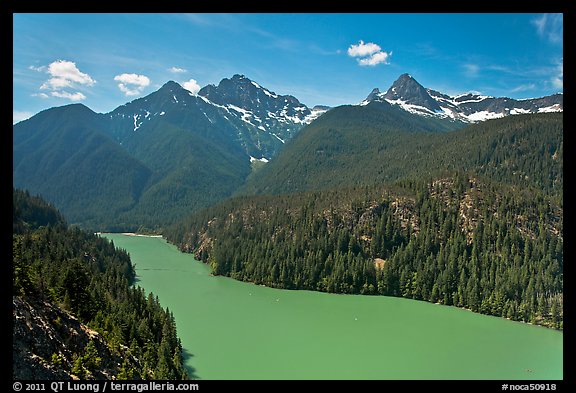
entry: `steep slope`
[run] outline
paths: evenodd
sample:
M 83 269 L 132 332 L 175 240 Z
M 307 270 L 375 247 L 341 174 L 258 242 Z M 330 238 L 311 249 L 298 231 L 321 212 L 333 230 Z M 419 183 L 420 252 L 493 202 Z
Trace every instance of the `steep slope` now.
M 379 89 L 375 88 L 360 105 L 364 105 L 373 101 L 385 101 L 398 106 L 406 111 L 426 117 L 447 118 L 466 123 L 470 123 L 519 114 L 557 112 L 563 112 L 563 94 L 559 93 L 549 96 L 538 98 L 519 100 L 503 97 L 493 97 L 470 93 L 454 96 L 450 96 L 434 90 L 425 88 L 420 84 L 409 74 L 402 74 L 385 93 L 381 93 Z
M 13 188 L 13 234 L 23 233 L 28 230 L 39 228 L 40 226 L 55 225 L 61 225 L 65 224 L 65 220 L 58 210 L 44 201 L 41 197 L 33 196 L 27 191 L 18 190 Z
M 305 105 L 299 102 L 297 98 L 289 95 L 279 95 L 263 87 L 242 75 L 238 74 L 229 79 L 223 79 L 218 86 L 209 85 L 201 89 L 198 94 L 216 104 L 220 105 L 234 115 L 240 118 L 246 128 L 245 132 L 239 133 L 239 137 L 249 154 L 257 158 L 272 158 L 286 141 L 291 139 L 304 125 L 308 124 L 314 119 L 327 110 L 327 108 L 316 108 L 310 109 Z
M 561 202 L 534 189 L 527 189 L 456 171 L 441 177 L 423 177 L 390 185 L 345 188 L 286 195 L 235 198 L 196 214 L 165 232 L 169 240 L 209 264 L 214 274 L 279 288 L 315 290 L 327 292 L 399 296 L 467 308 L 477 312 L 559 328 L 563 327 L 563 214 Z
M 445 123 L 426 122 L 441 120 L 412 114 L 386 102 L 372 102 L 364 106 L 351 106 L 335 108 L 301 131 L 272 162 L 251 177 L 239 193 L 246 194 L 275 194 L 394 181 L 409 176 L 438 173 L 444 170 L 472 170 L 517 184 L 530 185 L 543 188 L 548 192 L 557 192 L 562 189 L 562 173 L 563 129 L 562 114 L 541 114 L 513 116 L 480 123 L 455 131 L 444 133 L 427 132 L 440 125 L 455 124 L 449 121 Z M 530 163 L 539 163 L 537 167 Z
M 12 258 L 13 334 L 13 361 L 12 371 L 14 379 L 186 379 L 187 373 L 182 364 L 182 350 L 172 314 L 162 308 L 157 298 L 132 285 L 135 279 L 134 268 L 127 253 L 114 247 L 113 243 L 94 234 L 67 227 L 59 212 L 42 200 L 18 189 L 13 189 L 13 227 L 19 229 L 13 233 Z
M 27 120 L 17 124 L 13 129 L 13 186 L 30 189 L 35 193 L 40 194 L 55 205 L 60 206 L 71 223 L 81 222 L 89 225 L 96 216 L 99 222 L 108 220 L 113 221 L 118 214 L 133 207 L 137 202 L 152 173 L 145 165 L 129 154 L 110 138 L 106 134 L 106 127 L 97 114 L 81 104 L 75 104 L 44 111 Z
M 14 296 L 13 301 L 13 379 L 18 380 L 66 380 L 79 377 L 79 373 L 85 372 L 81 379 L 116 379 L 121 372 L 119 365 L 125 362 L 124 367 L 138 368 L 138 359 L 128 356 L 124 358 L 110 350 L 109 344 L 101 335 L 84 324 L 61 308 L 54 304 L 33 299 Z M 79 368 L 74 369 L 75 357 L 86 352 L 86 348 L 90 349 L 94 358 L 86 371 Z
M 157 229 L 174 222 L 193 210 L 205 207 L 229 196 L 241 185 L 256 166 L 268 161 L 288 139 L 293 137 L 303 126 L 325 112 L 328 108 L 309 109 L 294 97 L 277 95 L 243 76 L 237 75 L 215 86 L 209 85 L 196 95 L 170 80 L 157 91 L 121 106 L 109 113 L 97 114 L 80 104 L 49 109 L 13 126 L 13 186 L 26 188 L 43 196 L 61 209 L 71 222 L 99 231 L 133 231 L 139 229 Z
M 130 155 L 145 163 L 152 173 L 149 183 L 140 198 L 138 205 L 121 217 L 127 222 L 137 222 L 145 226 L 152 227 L 172 222 L 191 210 L 204 207 L 228 196 L 243 183 L 251 169 L 249 157 L 237 139 L 237 128 L 225 118 L 226 111 L 189 92 L 176 83 L 169 82 L 156 92 L 118 108 L 113 113 L 102 116 L 109 122 L 108 130 Z

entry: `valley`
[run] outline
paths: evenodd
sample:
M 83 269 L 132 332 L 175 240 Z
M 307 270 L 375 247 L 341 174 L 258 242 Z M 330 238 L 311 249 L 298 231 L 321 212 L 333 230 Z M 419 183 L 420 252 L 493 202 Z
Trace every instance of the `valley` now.
M 158 229 L 176 221 L 190 212 L 210 205 L 231 195 L 244 181 L 251 172 L 251 157 L 259 160 L 273 157 L 284 143 L 325 110 L 310 110 L 293 97 L 277 95 L 240 75 L 222 81 L 219 86 L 208 86 L 197 94 L 193 94 L 175 82 L 169 81 L 156 92 L 128 103 L 107 114 L 96 113 L 80 103 L 47 110 L 15 126 L 13 146 L 13 169 L 14 185 L 42 195 L 61 209 L 71 222 L 93 230 L 129 231 Z M 237 98 L 224 105 L 217 103 L 230 95 Z M 205 91 L 215 102 L 202 95 Z
M 397 90 L 396 95 L 371 94 L 362 103 L 331 108 L 316 106 L 310 109 L 293 96 L 277 94 L 244 76 L 237 74 L 214 85 L 207 85 L 194 94 L 171 80 L 155 92 L 127 103 L 108 113 L 97 113 L 80 103 L 48 109 L 13 127 L 13 185 L 41 195 L 60 209 L 70 222 L 94 231 L 158 231 L 177 222 L 189 214 L 212 205 L 233 195 L 305 191 L 311 186 L 301 183 L 313 177 L 301 171 L 329 169 L 328 176 L 319 175 L 313 187 L 327 188 L 350 185 L 393 181 L 414 173 L 431 175 L 433 170 L 463 167 L 460 163 L 446 162 L 455 152 L 462 155 L 466 168 L 482 167 L 489 160 L 491 152 L 485 152 L 495 133 L 484 133 L 483 121 L 475 120 L 474 113 L 491 113 L 490 118 L 513 119 L 519 113 L 562 112 L 562 94 L 524 102 L 476 96 L 466 100 L 425 89 L 412 77 L 403 73 L 388 91 Z M 432 113 L 430 108 L 445 107 L 449 102 L 453 113 L 466 113 L 466 116 L 446 116 L 447 110 Z M 342 169 L 349 173 L 344 178 L 334 174 Z M 362 173 L 350 173 L 354 168 L 363 168 Z M 261 169 L 256 177 L 253 168 Z
M 21 363 L 43 375 L 80 375 L 92 378 L 311 379 L 562 379 L 564 311 L 563 262 L 563 94 L 528 100 L 517 100 L 473 94 L 452 96 L 422 87 L 411 75 L 402 74 L 384 94 L 377 87 L 359 104 L 309 108 L 293 96 L 278 94 L 239 74 L 193 92 L 170 80 L 154 92 L 103 114 L 79 104 L 47 109 L 13 126 L 14 248 L 15 319 L 22 320 L 26 308 L 47 308 L 37 315 L 76 315 L 83 324 L 72 329 L 97 332 L 98 339 L 83 338 L 74 350 L 55 349 L 54 357 L 35 348 L 19 352 Z M 119 367 L 98 368 L 103 364 L 78 355 L 92 341 L 110 358 L 132 359 Z M 142 318 L 128 310 L 133 307 L 144 311 Z

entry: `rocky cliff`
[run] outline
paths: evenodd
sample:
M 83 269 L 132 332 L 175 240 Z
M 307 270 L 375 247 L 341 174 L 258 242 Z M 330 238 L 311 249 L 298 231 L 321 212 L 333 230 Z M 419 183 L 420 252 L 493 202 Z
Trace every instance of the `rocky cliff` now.
M 13 296 L 13 378 L 18 380 L 89 379 L 115 379 L 122 378 L 122 371 L 127 368 L 126 361 L 129 366 L 137 364 L 138 360 L 128 354 L 123 358 L 116 351 L 112 351 L 109 345 L 100 334 L 81 323 L 73 316 L 54 304 L 33 299 Z

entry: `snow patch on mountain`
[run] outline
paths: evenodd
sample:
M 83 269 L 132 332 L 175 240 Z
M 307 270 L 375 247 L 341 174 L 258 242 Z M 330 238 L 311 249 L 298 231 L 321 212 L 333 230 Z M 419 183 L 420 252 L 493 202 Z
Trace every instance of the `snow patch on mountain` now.
M 326 107 L 319 108 L 315 106 L 311 111 L 311 113 L 305 117 L 304 122 L 304 123 L 309 124 L 320 116 L 325 113 L 330 109 Z
M 265 162 L 263 163 L 267 163 L 270 161 L 267 158 L 263 157 L 258 159 L 252 156 L 250 156 L 250 162 L 252 163 L 256 161 Z
M 387 102 L 408 112 L 422 116 L 445 118 L 472 123 L 512 115 L 532 113 L 555 112 L 563 112 L 563 97 L 561 93 L 552 96 L 530 99 L 517 100 L 503 97 L 499 98 L 472 92 L 451 96 L 442 93 L 431 89 L 424 89 L 414 78 L 407 74 L 402 74 L 385 93 L 381 93 L 378 88 L 374 88 L 365 100 L 361 101 L 358 105 L 363 106 L 373 101 Z
M 281 138 L 277 135 L 274 133 L 271 134 L 276 138 L 282 143 L 284 144 L 285 142 L 285 140 Z
M 425 107 L 413 104 L 410 104 L 405 101 L 401 99 L 394 100 L 390 99 L 385 99 L 388 103 L 399 106 L 403 109 L 411 113 L 413 113 L 421 115 L 433 115 L 438 114 L 438 113 L 429 109 Z
M 467 120 L 468 119 L 473 122 L 482 121 L 504 117 L 505 115 L 504 113 L 500 113 L 485 111 L 479 111 L 471 114 L 467 116 Z
M 562 109 L 559 104 L 556 104 L 546 107 L 539 108 L 538 111 L 540 113 L 554 112 L 558 112 L 562 111 Z
M 142 123 L 138 124 L 137 125 L 137 121 L 139 117 L 139 116 L 135 114 L 134 116 L 133 114 L 134 123 L 134 127 L 133 131 L 135 131 L 140 127 Z

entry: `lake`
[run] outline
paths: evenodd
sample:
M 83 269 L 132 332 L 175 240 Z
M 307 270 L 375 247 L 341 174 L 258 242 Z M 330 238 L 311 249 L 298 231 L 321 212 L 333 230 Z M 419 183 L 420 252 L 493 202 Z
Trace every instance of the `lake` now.
M 192 377 L 203 379 L 456 379 L 503 379 L 507 380 L 546 379 L 563 379 L 563 332 L 475 313 L 466 310 L 408 299 L 378 296 L 341 295 L 307 291 L 280 290 L 210 275 L 210 268 L 160 238 L 111 234 L 102 234 L 117 246 L 128 251 L 136 268 L 138 285 L 158 296 L 163 307 L 167 307 L 173 312 L 186 357 L 185 363 Z

